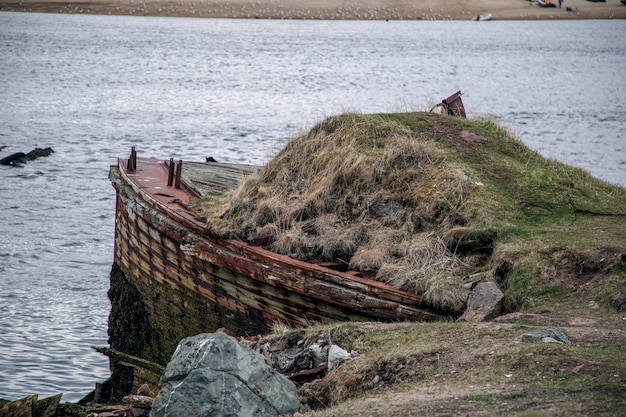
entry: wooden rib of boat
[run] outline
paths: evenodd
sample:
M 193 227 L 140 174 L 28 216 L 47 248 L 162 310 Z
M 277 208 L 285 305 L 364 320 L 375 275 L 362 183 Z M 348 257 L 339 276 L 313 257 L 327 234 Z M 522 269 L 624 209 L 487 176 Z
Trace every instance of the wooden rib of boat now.
M 398 290 L 378 281 L 364 277 L 355 272 L 339 270 L 290 258 L 238 240 L 218 240 L 205 233 L 206 225 L 189 207 L 191 201 L 203 194 L 223 191 L 234 186 L 244 177 L 255 171 L 256 167 L 234 164 L 161 161 L 131 156 L 128 160 L 120 160 L 110 171 L 110 178 L 117 192 L 114 263 L 147 301 L 148 323 L 160 337 L 170 338 L 170 354 L 179 338 L 202 332 L 211 332 L 223 327 L 238 335 L 266 333 L 277 321 L 299 327 L 318 322 L 349 321 L 429 321 L 439 319 L 439 315 L 425 308 L 419 295 Z M 162 357 L 146 356 L 158 362 L 167 356 L 167 352 Z

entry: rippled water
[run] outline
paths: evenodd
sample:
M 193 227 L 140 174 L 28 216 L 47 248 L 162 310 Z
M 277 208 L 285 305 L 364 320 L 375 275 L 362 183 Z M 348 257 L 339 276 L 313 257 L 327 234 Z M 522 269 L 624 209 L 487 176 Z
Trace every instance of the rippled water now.
M 136 146 L 140 156 L 202 160 L 208 155 L 225 162 L 264 163 L 292 136 L 327 116 L 347 110 L 367 112 L 426 109 L 459 89 L 471 117 L 495 117 L 529 145 L 545 155 L 582 168 L 607 181 L 626 186 L 626 83 L 624 73 L 626 66 L 626 28 L 621 21 L 521 22 L 380 22 L 228 20 L 0 13 L 0 146 L 7 145 L 0 157 L 38 147 L 52 147 L 56 153 L 18 168 L 0 167 L 0 398 L 15 399 L 35 392 L 43 396 L 64 392 L 63 401 L 76 401 L 108 376 L 108 361 L 89 347 L 107 344 L 108 275 L 113 258 L 114 192 L 107 178 L 109 166 Z

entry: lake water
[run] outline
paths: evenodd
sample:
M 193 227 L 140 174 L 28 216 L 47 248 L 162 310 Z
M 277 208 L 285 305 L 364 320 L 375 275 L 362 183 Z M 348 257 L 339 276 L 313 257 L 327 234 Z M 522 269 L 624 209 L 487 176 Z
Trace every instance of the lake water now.
M 0 13 L 0 146 L 6 146 L 0 157 L 38 147 L 52 147 L 56 152 L 18 168 L 0 166 L 0 398 L 14 399 L 35 393 L 44 396 L 64 392 L 63 401 L 76 401 L 109 376 L 107 359 L 91 349 L 91 345 L 107 346 L 108 276 L 113 259 L 115 193 L 107 177 L 109 166 L 136 146 L 139 156 L 201 161 L 208 155 L 222 162 L 264 163 L 291 138 L 327 116 L 345 111 L 374 112 L 425 110 L 460 89 L 469 117 L 493 117 L 517 135 L 521 140 L 544 155 L 580 167 L 605 180 L 626 187 L 626 26 L 623 21 L 494 21 L 485 23 L 440 21 L 310 21 L 232 20 L 7 13 Z

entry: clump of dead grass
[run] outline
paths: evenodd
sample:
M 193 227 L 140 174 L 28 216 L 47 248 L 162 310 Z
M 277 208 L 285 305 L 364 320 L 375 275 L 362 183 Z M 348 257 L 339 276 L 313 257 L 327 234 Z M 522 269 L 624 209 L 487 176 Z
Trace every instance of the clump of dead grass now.
M 600 181 L 579 170 L 542 157 L 492 122 L 474 121 L 430 113 L 368 114 L 347 113 L 325 119 L 309 131 L 291 140 L 273 159 L 234 190 L 217 198 L 209 197 L 199 211 L 206 219 L 207 231 L 214 236 L 260 242 L 270 250 L 299 259 L 359 271 L 404 290 L 421 294 L 428 305 L 454 313 L 463 311 L 468 290 L 466 284 L 476 276 L 497 281 L 505 291 L 509 310 L 523 305 L 531 283 L 537 280 L 536 266 L 542 258 L 536 248 L 569 247 L 576 251 L 601 245 L 623 247 L 623 207 L 626 202 L 626 190 Z M 464 141 L 461 133 L 468 130 L 482 137 L 480 142 Z M 603 233 L 589 233 L 590 227 Z
M 360 271 L 378 271 L 379 278 L 399 288 L 426 294 L 426 300 L 435 306 L 457 311 L 461 309 L 466 292 L 454 277 L 468 269 L 457 254 L 452 253 L 439 237 L 435 244 L 426 243 L 431 236 L 441 236 L 444 230 L 469 222 L 475 214 L 466 203 L 475 189 L 462 165 L 447 157 L 446 151 L 436 144 L 427 133 L 417 133 L 405 124 L 391 118 L 350 113 L 329 118 L 316 126 L 308 133 L 295 138 L 266 165 L 233 192 L 228 207 L 218 216 L 206 216 L 210 232 L 219 237 L 233 237 L 246 240 L 264 236 L 270 250 L 304 260 L 334 263 Z

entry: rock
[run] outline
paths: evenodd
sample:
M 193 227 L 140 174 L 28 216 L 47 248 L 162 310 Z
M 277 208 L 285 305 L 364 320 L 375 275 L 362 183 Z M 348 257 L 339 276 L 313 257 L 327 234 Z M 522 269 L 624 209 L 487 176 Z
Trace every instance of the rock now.
M 488 139 L 484 137 L 468 131 L 464 130 L 461 132 L 461 136 L 462 140 L 466 141 L 466 142 L 483 144 L 488 142 Z
M 58 394 L 38 401 L 38 395 L 31 395 L 21 399 L 6 403 L 3 407 L 0 408 L 0 416 L 5 417 L 51 417 L 56 415 L 57 410 L 62 394 Z
M 295 385 L 284 376 L 272 370 L 266 363 L 263 356 L 240 344 L 231 336 L 220 332 L 212 334 L 202 334 L 187 338 L 180 341 L 159 383 L 160 390 L 152 405 L 151 417 L 178 416 L 204 416 L 208 415 L 231 416 L 269 416 L 293 413 L 300 409 Z
M 37 401 L 34 408 L 34 417 L 50 417 L 55 416 L 61 399 L 63 394 L 58 394 L 53 396 Z
M 476 285 L 471 291 L 468 297 L 467 306 L 466 310 L 459 320 L 470 321 L 486 321 L 494 319 L 499 314 L 502 309 L 504 295 L 495 282 L 484 282 Z
M 136 395 L 142 396 L 155 397 L 156 395 L 152 390 L 148 382 L 144 382 L 136 391 Z
M 547 328 L 545 329 L 539 330 L 523 334 L 521 338 L 523 342 L 527 342 L 531 343 L 536 342 L 549 342 L 553 343 L 556 342 L 560 343 L 571 344 L 570 340 L 568 338 L 560 329 L 554 328 Z
M 0 416 L 5 417 L 33 417 L 33 409 L 38 397 L 37 395 L 31 395 L 24 398 L 13 401 L 6 404 L 0 409 Z
M 337 345 L 332 344 L 328 351 L 328 369 L 329 371 L 347 360 L 352 358 L 351 354 Z
M 313 343 L 308 347 L 308 351 L 309 351 L 314 360 L 314 365 L 317 366 L 327 361 L 328 349 L 327 347 L 323 347 L 317 343 Z

